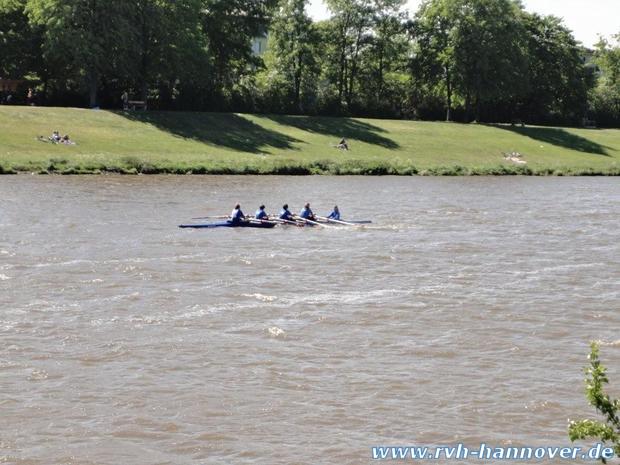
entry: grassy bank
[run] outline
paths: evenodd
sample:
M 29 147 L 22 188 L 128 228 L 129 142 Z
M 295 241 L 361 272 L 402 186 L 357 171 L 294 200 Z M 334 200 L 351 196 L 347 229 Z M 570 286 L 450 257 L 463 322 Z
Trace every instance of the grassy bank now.
M 620 130 L 590 130 L 584 129 L 490 125 L 341 118 L 201 113 L 140 112 L 129 113 L 60 108 L 12 107 L 0 106 L 0 173 L 30 172 L 70 174 L 112 172 L 131 173 L 258 174 L 356 174 L 451 175 L 520 174 L 547 175 L 620 175 Z M 70 136 L 78 143 L 74 146 L 56 145 L 35 140 L 39 134 L 47 136 L 55 129 Z M 503 152 L 520 152 L 527 165 L 504 160 Z M 341 137 L 346 137 L 352 150 L 343 152 L 333 147 Z

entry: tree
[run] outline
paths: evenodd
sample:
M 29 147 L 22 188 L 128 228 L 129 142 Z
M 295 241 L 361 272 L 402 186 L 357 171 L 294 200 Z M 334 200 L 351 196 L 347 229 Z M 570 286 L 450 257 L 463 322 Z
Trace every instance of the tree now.
M 428 1 L 421 6 L 412 25 L 411 30 L 415 43 L 414 54 L 411 65 L 414 76 L 420 79 L 425 84 L 430 84 L 436 86 L 443 82 L 443 91 L 445 95 L 445 101 L 446 121 L 452 121 L 452 102 L 456 62 L 455 56 L 457 20 L 454 1 L 446 0 L 444 1 Z
M 521 19 L 522 5 L 514 0 L 430 0 L 421 7 L 413 27 L 417 50 L 414 62 L 414 71 L 419 68 L 421 75 L 438 84 L 441 79 L 446 97 L 446 119 L 450 119 L 453 94 L 458 93 L 464 100 L 468 119 L 472 113 L 475 120 L 481 120 L 483 108 L 496 106 L 498 102 L 510 102 L 512 106 L 517 98 L 526 92 L 526 68 L 525 33 Z M 490 114 L 489 118 L 494 119 L 496 115 Z
M 588 74 L 583 62 L 583 51 L 578 45 L 571 32 L 562 24 L 562 20 L 553 16 L 541 16 L 524 12 L 523 17 L 528 40 L 527 46 L 528 66 L 528 91 L 523 100 L 522 118 L 529 121 L 546 122 L 561 119 L 574 122 L 580 120 L 584 116 L 587 105 L 587 96 L 589 84 Z
M 306 11 L 307 0 L 282 0 L 279 9 L 274 18 L 270 31 L 271 53 L 273 57 L 272 65 L 275 69 L 276 73 L 282 78 L 277 80 L 285 85 L 288 94 L 292 95 L 292 106 L 296 112 L 303 112 L 302 99 L 302 90 L 311 93 L 313 88 L 316 84 L 316 77 L 318 73 L 317 64 L 315 57 L 317 51 L 315 47 L 318 40 L 318 36 L 311 20 Z
M 355 95 L 361 54 L 364 47 L 368 45 L 369 34 L 372 24 L 371 20 L 372 11 L 371 0 L 326 0 L 327 5 L 332 14 L 328 24 L 331 31 L 326 38 L 330 44 L 332 66 L 334 66 L 339 105 L 350 109 Z
M 199 20 L 201 4 L 199 0 L 178 0 L 174 2 L 163 0 L 134 0 L 134 7 L 132 13 L 132 23 L 134 28 L 135 40 L 130 54 L 137 59 L 133 60 L 134 65 L 130 71 L 140 90 L 142 100 L 146 101 L 149 88 L 163 80 L 174 81 L 189 74 L 190 70 L 203 63 L 206 56 L 205 42 L 202 37 L 201 25 Z
M 526 68 L 525 33 L 521 20 L 521 5 L 513 0 L 461 0 L 456 3 L 455 13 L 458 24 L 455 36 L 455 58 L 459 76 L 458 86 L 465 99 L 466 113 L 471 116 L 472 110 L 475 121 L 481 121 L 483 107 L 498 101 L 513 102 L 526 92 Z M 489 115 L 491 120 L 495 120 L 494 115 Z
M 406 72 L 409 47 L 405 24 L 407 16 L 402 10 L 406 2 L 405 0 L 373 0 L 372 4 L 371 31 L 369 35 L 367 47 L 363 50 L 360 76 L 364 84 L 360 89 L 363 105 L 370 114 L 382 113 L 386 105 L 402 104 L 402 96 L 407 92 L 403 85 L 408 79 Z
M 596 88 L 592 94 L 592 103 L 598 123 L 607 126 L 615 126 L 620 125 L 620 34 L 613 36 L 614 42 L 610 43 L 602 38 L 596 46 L 593 60 L 599 71 L 598 82 Z
M 604 417 L 604 421 L 585 419 L 587 420 L 572 421 L 569 425 L 569 436 L 571 441 L 593 439 L 601 440 L 605 444 L 610 444 L 613 448 L 616 455 L 620 457 L 620 400 L 610 398 L 603 387 L 609 383 L 606 368 L 601 364 L 599 356 L 599 347 L 597 343 L 591 343 L 590 365 L 586 370 L 586 396 L 590 404 Z M 602 463 L 607 463 L 604 457 Z
M 213 72 L 211 76 L 211 83 L 214 93 L 224 97 L 226 93 L 230 94 L 238 84 L 246 75 L 254 73 L 261 64 L 261 60 L 253 56 L 251 50 L 251 42 L 253 38 L 266 33 L 274 9 L 279 0 L 202 0 L 202 24 L 206 39 L 208 52 Z
M 122 73 L 130 69 L 131 57 L 128 50 L 135 36 L 133 26 L 130 21 L 133 4 L 124 0 L 28 0 L 27 9 L 31 22 L 44 28 L 44 58 L 54 64 L 54 74 L 58 77 L 60 69 L 66 68 L 65 72 L 83 78 L 88 88 L 89 102 L 92 107 L 96 106 L 98 89 L 103 76 Z
M 15 79 L 20 79 L 31 72 L 36 71 L 41 61 L 41 33 L 35 28 L 31 27 L 25 12 L 26 0 L 0 0 L 0 56 L 0 77 Z

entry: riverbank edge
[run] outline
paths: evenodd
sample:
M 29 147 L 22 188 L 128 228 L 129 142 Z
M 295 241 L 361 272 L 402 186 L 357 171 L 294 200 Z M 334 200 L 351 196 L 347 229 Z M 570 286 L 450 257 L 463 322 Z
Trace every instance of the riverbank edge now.
M 397 166 L 387 163 L 336 163 L 315 161 L 302 164 L 286 164 L 275 166 L 210 166 L 206 165 L 190 166 L 159 166 L 146 161 L 135 160 L 126 164 L 73 166 L 66 164 L 63 159 L 59 162 L 52 159 L 46 164 L 33 164 L 8 168 L 0 164 L 0 175 L 36 174 L 41 175 L 104 175 L 108 174 L 133 175 L 279 175 L 301 176 L 314 175 L 347 176 L 353 175 L 366 176 L 568 176 L 620 176 L 620 165 L 602 169 L 567 167 L 539 167 L 533 168 L 526 165 L 516 165 L 502 164 L 495 166 L 469 167 L 458 165 L 432 167 L 418 170 L 415 166 Z

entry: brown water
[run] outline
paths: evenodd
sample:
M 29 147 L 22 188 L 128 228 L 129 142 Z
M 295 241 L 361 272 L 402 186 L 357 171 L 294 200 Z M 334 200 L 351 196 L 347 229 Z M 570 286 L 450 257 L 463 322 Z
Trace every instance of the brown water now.
M 616 394 L 620 394 L 620 182 L 616 179 L 562 178 L 108 177 L 0 177 L 0 462 L 23 464 L 371 464 L 371 445 L 456 444 L 567 445 L 567 419 L 591 414 L 583 395 L 582 371 L 590 340 L 601 340 Z M 323 214 L 337 201 L 345 217 L 374 220 L 372 227 L 351 229 L 179 230 L 175 225 L 197 215 L 227 213 L 238 200 L 248 212 L 264 201 L 272 212 L 285 200 L 296 209 L 308 199 Z

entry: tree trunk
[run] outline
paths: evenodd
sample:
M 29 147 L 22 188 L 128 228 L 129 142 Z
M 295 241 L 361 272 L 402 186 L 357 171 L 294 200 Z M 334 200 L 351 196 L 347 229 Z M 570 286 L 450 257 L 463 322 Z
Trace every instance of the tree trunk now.
M 44 75 L 43 80 L 43 102 L 39 102 L 39 105 L 45 105 L 47 101 L 48 90 L 49 82 L 49 77 L 46 75 Z
M 468 89 L 466 94 L 465 101 L 465 110 L 466 114 L 465 115 L 466 121 L 468 124 L 471 120 L 471 95 L 469 89 Z
M 97 72 L 91 71 L 89 74 L 89 104 L 91 108 L 97 107 L 97 99 L 98 81 L 98 77 Z
M 297 112 L 301 112 L 301 84 L 302 68 L 303 58 L 302 53 L 299 53 L 297 59 L 297 67 L 295 71 L 294 82 L 294 102 L 295 108 Z
M 343 95 L 344 87 L 346 76 L 345 77 L 346 69 L 346 33 L 343 29 L 342 36 L 342 40 L 340 54 L 340 64 L 338 84 L 338 92 L 339 102 L 341 105 Z
M 451 112 L 452 94 L 452 90 L 451 75 L 448 67 L 446 67 L 446 80 L 447 100 L 446 121 L 449 122 L 451 121 Z
M 358 59 L 361 42 L 362 35 L 362 31 L 361 26 L 358 30 L 358 33 L 355 44 L 355 51 L 351 60 L 351 68 L 350 73 L 348 78 L 348 82 L 346 94 L 345 98 L 346 98 L 347 107 L 350 109 L 352 103 L 355 80 L 357 75 L 357 69 Z
M 380 47 L 379 58 L 378 81 L 378 93 L 377 97 L 381 97 L 383 92 L 384 72 L 384 46 L 383 41 Z
M 142 30 L 141 39 L 142 43 L 141 70 L 141 75 L 142 79 L 141 86 L 141 101 L 146 102 L 148 93 L 149 61 L 149 32 L 147 22 L 147 16 L 148 12 L 145 5 L 142 11 Z
M 145 79 L 142 83 L 141 94 L 141 100 L 146 103 L 148 94 L 148 85 Z
M 97 92 L 99 76 L 96 70 L 96 65 L 94 65 L 91 58 L 91 65 L 92 69 L 88 72 L 89 101 L 90 108 L 93 108 L 97 106 Z M 90 23 L 90 34 L 97 34 L 98 30 L 97 13 L 97 0 L 92 0 L 90 3 L 89 17 Z
M 350 22 L 350 18 L 347 14 L 345 21 L 342 25 L 340 30 L 341 36 L 340 64 L 338 84 L 338 95 L 340 108 L 342 106 L 343 96 L 346 92 L 346 88 L 348 79 L 347 75 L 348 73 L 348 65 L 346 56 L 347 46 L 347 32 L 349 28 Z

